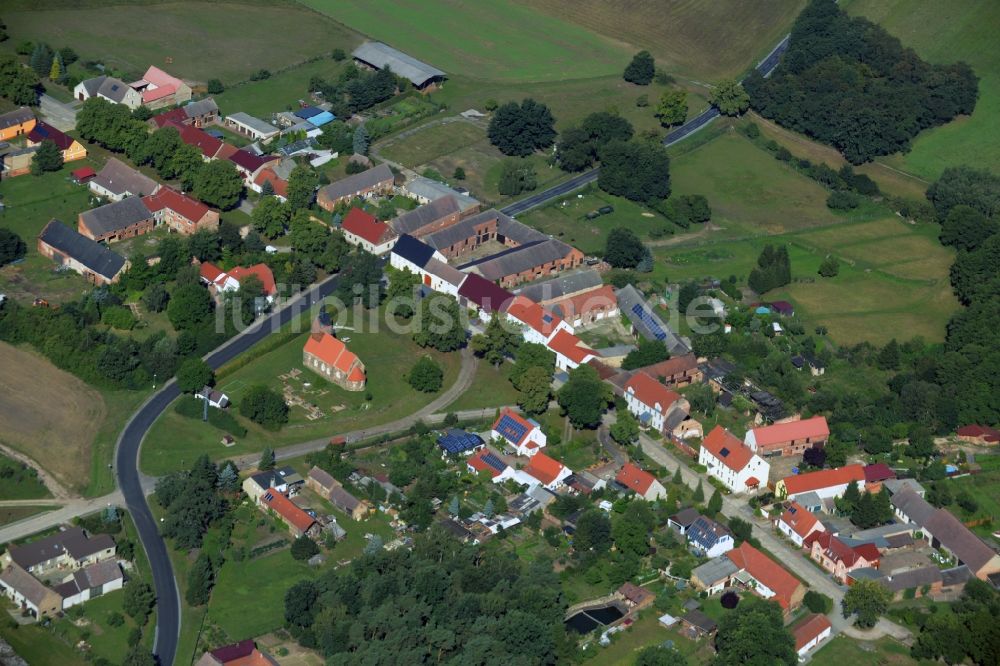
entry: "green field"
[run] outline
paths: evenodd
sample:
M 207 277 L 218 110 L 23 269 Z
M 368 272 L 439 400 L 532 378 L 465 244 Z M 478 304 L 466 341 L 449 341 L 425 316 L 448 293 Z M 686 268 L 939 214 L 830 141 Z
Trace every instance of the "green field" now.
M 884 666 L 903 666 L 917 663 L 909 654 L 909 649 L 905 646 L 890 638 L 883 638 L 873 642 L 860 642 L 846 636 L 840 635 L 828 640 L 818 651 L 814 652 L 810 662 L 816 666 L 843 666 L 847 664 L 878 664 Z
M 485 129 L 479 125 L 460 120 L 453 122 L 437 124 L 425 128 L 421 128 L 397 140 L 392 140 L 379 147 L 380 154 L 391 160 L 414 168 L 467 146 L 487 139 Z
M 0 525 L 4 525 L 22 520 L 40 513 L 51 510 L 58 507 L 52 506 L 9 506 L 7 507 L 0 507 Z
M 1000 118 L 1000 52 L 997 48 L 997 30 L 1000 25 L 1000 3 L 977 0 L 950 0 L 945 3 L 928 0 L 850 0 L 844 5 L 850 13 L 863 15 L 881 25 L 924 58 L 935 63 L 949 63 L 961 60 L 968 62 L 980 78 L 980 98 L 972 116 L 958 119 L 944 126 L 922 132 L 913 142 L 913 148 L 909 153 L 892 156 L 884 161 L 889 164 L 931 180 L 937 177 L 945 167 L 968 164 L 1000 171 L 1000 132 L 996 129 Z
M 265 80 L 245 83 L 214 96 L 222 114 L 226 114 L 241 111 L 269 121 L 272 113 L 299 108 L 298 100 L 308 98 L 308 82 L 312 76 L 334 79 L 344 65 L 327 58 L 297 66 Z
M 520 395 L 509 380 L 509 370 L 512 366 L 505 363 L 498 369 L 481 359 L 478 364 L 473 382 L 461 397 L 449 406 L 448 410 L 454 412 L 473 409 L 507 406 L 516 404 Z
M 237 407 L 231 410 L 248 429 L 248 435 L 229 448 L 221 446 L 222 432 L 197 420 L 181 417 L 169 408 L 153 426 L 142 447 L 141 466 L 145 472 L 157 475 L 188 466 L 202 453 L 221 458 L 260 451 L 266 446 L 280 446 L 324 437 L 393 421 L 416 411 L 433 400 L 437 394 L 418 393 L 406 383 L 403 375 L 421 355 L 430 354 L 445 370 L 444 387 L 455 381 L 460 363 L 459 354 L 445 354 L 418 348 L 408 336 L 390 332 L 384 325 L 379 333 L 342 330 L 340 336 L 351 339 L 346 344 L 366 364 L 371 403 L 365 403 L 365 392 L 348 392 L 319 378 L 302 367 L 302 348 L 309 333 L 304 333 L 234 372 L 219 379 L 218 385 L 236 404 L 250 385 L 262 383 L 281 392 L 283 383 L 279 376 L 296 369 L 302 370 L 303 374 L 289 382 L 297 394 L 321 408 L 324 416 L 315 420 L 308 419 L 305 409 L 296 405 L 291 408 L 289 423 L 277 432 L 268 431 L 239 416 Z M 312 387 L 305 388 L 302 382 L 312 382 Z
M 458 3 L 440 0 L 300 0 L 306 5 L 326 14 L 373 39 L 380 40 L 452 75 L 459 74 L 479 79 L 513 81 L 540 81 L 588 78 L 619 72 L 629 61 L 632 49 L 561 19 L 554 18 L 509 0 Z
M 139 77 L 152 64 L 186 80 L 204 82 L 211 78 L 219 78 L 228 84 L 243 80 L 260 68 L 276 71 L 311 58 L 327 54 L 337 47 L 350 51 L 361 39 L 333 21 L 325 20 L 313 12 L 292 5 L 272 6 L 257 4 L 202 2 L 181 2 L 165 4 L 122 5 L 84 9 L 67 8 L 42 11 L 10 11 L 3 16 L 12 38 L 5 46 L 11 48 L 21 41 L 43 39 L 57 48 L 67 46 L 74 48 L 84 60 L 96 60 Z
M 47 498 L 51 495 L 32 468 L 26 467 L 21 463 L 4 455 L 0 454 L 0 478 L 4 479 L 0 487 L 0 500 L 17 500 Z

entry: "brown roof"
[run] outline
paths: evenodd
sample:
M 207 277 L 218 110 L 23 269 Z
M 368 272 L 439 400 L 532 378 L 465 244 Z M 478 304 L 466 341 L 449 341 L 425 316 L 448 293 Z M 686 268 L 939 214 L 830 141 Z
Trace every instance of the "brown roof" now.
M 675 357 L 663 361 L 640 369 L 657 378 L 668 377 L 693 370 L 698 366 L 697 358 L 693 353 Z
M 328 489 L 340 484 L 329 473 L 322 469 L 315 466 L 308 472 L 308 477 L 314 480 L 323 488 Z
M 0 581 L 4 586 L 12 588 L 34 604 L 40 604 L 50 595 L 59 595 L 54 591 L 47 587 L 30 574 L 15 563 L 7 566 L 0 575 Z
M 825 615 L 819 614 L 814 614 L 804 618 L 790 628 L 795 639 L 796 651 L 800 650 L 808 643 L 825 631 L 832 628 L 830 621 Z
M 626 582 L 617 590 L 625 599 L 634 604 L 638 605 L 643 603 L 647 600 L 654 596 L 652 592 L 642 587 L 636 585 L 630 582 Z

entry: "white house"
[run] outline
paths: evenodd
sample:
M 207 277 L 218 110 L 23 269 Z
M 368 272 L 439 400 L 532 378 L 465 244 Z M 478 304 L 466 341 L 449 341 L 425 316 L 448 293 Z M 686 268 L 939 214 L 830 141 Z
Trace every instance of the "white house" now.
M 680 395 L 665 386 L 646 373 L 640 371 L 631 377 L 625 385 L 624 397 L 629 410 L 639 421 L 642 426 L 651 428 L 657 432 L 663 432 L 667 414 L 675 404 L 682 399 Z
M 523 296 L 515 296 L 507 307 L 505 314 L 508 320 L 512 323 L 522 327 L 522 336 L 525 342 L 547 345 L 552 338 L 562 329 L 573 335 L 574 330 L 566 321 L 560 318 L 533 301 Z
M 391 251 L 398 235 L 385 223 L 359 208 L 353 207 L 344 217 L 341 223 L 341 229 L 348 243 L 362 248 L 372 254 L 380 256 Z
M 859 464 L 850 464 L 839 468 L 822 470 L 788 476 L 778 481 L 775 485 L 775 495 L 780 499 L 796 499 L 797 496 L 809 493 L 815 493 L 821 499 L 833 498 L 842 496 L 851 482 L 857 483 L 859 490 L 865 490 L 865 481 L 864 466 Z
M 433 259 L 446 264 L 447 258 L 441 253 L 425 243 L 407 234 L 403 234 L 398 237 L 392 248 L 390 256 L 390 265 L 400 270 L 408 270 L 413 273 L 423 276 L 427 262 Z
M 526 485 L 539 485 L 549 490 L 554 491 L 563 486 L 566 478 L 572 475 L 572 470 L 561 463 L 543 453 L 539 452 L 532 456 L 527 466 L 521 470 L 515 472 L 514 480 Z
M 796 502 L 792 502 L 789 507 L 779 518 L 775 523 L 778 530 L 801 548 L 805 539 L 812 533 L 816 531 L 825 531 L 826 528 L 815 515 Z
M 124 577 L 117 561 L 109 560 L 94 564 L 75 572 L 65 579 L 63 583 L 55 587 L 55 591 L 62 597 L 64 610 L 92 599 L 122 588 L 124 583 Z
M 790 628 L 795 640 L 796 651 L 800 661 L 805 661 L 806 655 L 823 641 L 830 637 L 832 633 L 832 626 L 828 618 L 821 614 L 812 614 L 799 621 Z
M 615 481 L 632 490 L 639 496 L 648 501 L 653 501 L 666 498 L 667 492 L 663 485 L 650 473 L 630 462 L 625 464 L 616 476 Z
M 738 438 L 721 426 L 716 426 L 704 440 L 699 453 L 699 464 L 706 466 L 709 475 L 720 480 L 733 493 L 753 492 L 767 483 L 769 472 L 769 463 L 755 454 Z
M 209 406 L 220 409 L 226 408 L 231 403 L 227 395 L 206 385 L 203 389 L 194 395 L 199 399 L 208 401 Z
M 701 556 L 712 558 L 720 556 L 733 549 L 735 545 L 732 534 L 724 527 L 718 523 L 704 516 L 699 516 L 690 526 L 686 533 L 686 538 L 690 547 Z
M 576 368 L 592 359 L 600 357 L 600 354 L 591 348 L 578 337 L 564 329 L 559 329 L 550 339 L 547 344 L 548 348 L 556 354 L 556 366 L 558 370 L 568 371 Z
M 523 418 L 511 409 L 504 409 L 493 425 L 491 431 L 491 436 L 494 441 L 504 442 L 509 446 L 519 455 L 531 457 L 547 444 L 547 438 L 537 421 Z
M 84 101 L 93 97 L 101 97 L 112 103 L 124 105 L 133 110 L 137 108 L 143 104 L 143 98 L 140 92 L 122 80 L 109 76 L 103 75 L 94 78 L 83 80 L 74 87 L 74 99 Z

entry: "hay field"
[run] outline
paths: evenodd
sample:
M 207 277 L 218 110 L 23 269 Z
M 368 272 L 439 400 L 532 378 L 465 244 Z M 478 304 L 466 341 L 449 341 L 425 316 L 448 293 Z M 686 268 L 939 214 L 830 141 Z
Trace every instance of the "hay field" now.
M 0 342 L 0 438 L 7 445 L 29 456 L 67 487 L 79 490 L 87 486 L 90 476 L 92 442 L 107 411 L 101 394 L 75 377 L 60 370 L 37 354 Z

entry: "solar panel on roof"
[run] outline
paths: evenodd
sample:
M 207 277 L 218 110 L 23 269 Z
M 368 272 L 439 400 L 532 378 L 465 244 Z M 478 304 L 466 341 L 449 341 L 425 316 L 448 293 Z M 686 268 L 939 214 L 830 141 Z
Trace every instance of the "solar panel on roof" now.
M 727 448 L 723 447 L 720 451 L 720 455 L 723 457 L 727 457 L 728 456 L 730 452 Z
M 482 460 L 491 467 L 499 471 L 503 471 L 507 466 L 500 458 L 491 452 L 489 452 L 482 456 Z
M 640 321 L 651 331 L 657 340 L 662 340 L 666 338 L 666 334 L 648 311 L 644 308 L 642 304 L 635 304 L 632 308 L 632 312 L 639 317 Z
M 496 428 L 497 432 L 506 439 L 512 443 L 516 443 L 521 441 L 525 434 L 527 429 L 523 424 L 517 421 L 510 416 L 505 414 L 500 420 Z

